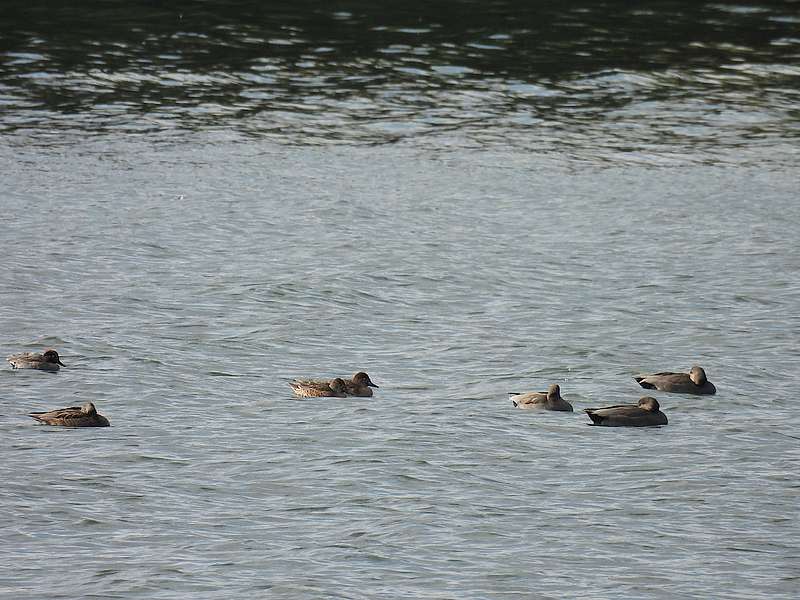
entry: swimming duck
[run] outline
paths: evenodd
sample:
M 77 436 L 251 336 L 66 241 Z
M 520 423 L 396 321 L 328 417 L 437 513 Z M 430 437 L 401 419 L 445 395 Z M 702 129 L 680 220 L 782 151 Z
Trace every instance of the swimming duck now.
M 606 426 L 630 426 L 634 427 L 666 425 L 668 421 L 666 415 L 660 411 L 660 406 L 656 399 L 651 397 L 642 397 L 636 405 L 619 405 L 593 409 L 584 409 L 595 425 Z
M 56 350 L 48 349 L 42 353 L 22 353 L 9 356 L 7 360 L 14 369 L 36 369 L 54 372 L 58 371 L 61 366 L 65 366 L 60 360 L 59 356 Z
M 337 397 L 342 398 L 347 397 L 347 389 L 346 382 L 339 377 L 329 381 L 309 380 L 296 380 L 289 383 L 297 396 L 304 397 Z
M 97 412 L 93 403 L 89 402 L 79 407 L 68 407 L 47 412 L 35 413 L 30 413 L 29 416 L 39 421 L 48 425 L 71 427 L 106 427 L 110 425 L 108 419 Z
M 563 411 L 572 412 L 573 408 L 571 404 L 560 396 L 560 387 L 556 384 L 549 385 L 548 392 L 531 392 L 519 394 L 513 392 L 510 398 L 514 406 L 523 409 L 538 409 L 556 411 Z
M 370 388 L 378 388 L 379 386 L 373 383 L 367 373 L 363 372 L 357 372 L 352 378 L 352 379 L 346 382 L 347 392 L 348 396 L 365 397 L 369 397 L 373 396 L 373 390 Z
M 660 391 L 701 395 L 709 395 L 717 393 L 714 385 L 707 380 L 705 372 L 700 366 L 693 366 L 688 374 L 684 373 L 663 372 L 654 374 L 634 377 L 641 387 L 648 389 L 655 389 Z

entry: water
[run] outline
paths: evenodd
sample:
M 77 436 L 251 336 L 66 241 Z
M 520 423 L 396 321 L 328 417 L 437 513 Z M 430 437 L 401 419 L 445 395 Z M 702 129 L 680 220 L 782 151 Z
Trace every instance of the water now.
M 291 8 L 242 3 L 117 4 L 88 2 L 44 11 L 15 2 L 0 27 L 0 248 L 0 350 L 4 354 L 53 346 L 68 366 L 57 375 L 1 369 L 0 596 L 14 599 L 95 598 L 794 598 L 799 578 L 796 387 L 800 325 L 797 90 L 800 37 L 795 3 L 690 5 L 674 1 L 634 12 L 617 3 L 425 3 L 378 9 L 369 3 L 297 3 Z M 656 393 L 670 425 L 634 431 L 588 427 L 582 408 L 636 400 L 642 393 L 632 374 L 689 367 L 702 364 L 720 392 L 702 398 Z M 286 381 L 299 376 L 347 376 L 363 368 L 380 387 L 373 399 L 305 400 L 293 399 Z M 37 426 L 25 413 L 89 401 L 112 421 L 111 429 L 69 430 Z M 536 414 L 513 410 L 505 392 L 543 389 L 558 382 L 576 414 Z

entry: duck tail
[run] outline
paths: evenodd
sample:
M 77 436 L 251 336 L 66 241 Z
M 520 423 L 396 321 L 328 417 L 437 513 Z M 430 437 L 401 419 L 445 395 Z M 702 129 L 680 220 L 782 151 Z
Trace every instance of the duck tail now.
M 643 388 L 648 389 L 656 389 L 656 387 L 650 383 L 646 381 L 644 377 L 634 377 L 635 381 Z
M 590 418 L 593 422 L 593 424 L 598 424 L 602 423 L 603 419 L 603 417 L 594 413 L 594 409 L 584 409 L 584 411 Z

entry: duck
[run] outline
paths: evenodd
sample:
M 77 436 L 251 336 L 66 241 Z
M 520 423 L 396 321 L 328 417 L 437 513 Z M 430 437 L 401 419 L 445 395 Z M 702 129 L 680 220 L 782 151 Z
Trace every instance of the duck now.
M 573 408 L 571 404 L 560 396 L 560 386 L 556 384 L 551 384 L 546 392 L 511 393 L 511 400 L 514 406 L 521 409 L 538 409 L 556 411 L 572 412 Z
M 67 366 L 62 363 L 56 350 L 52 349 L 48 349 L 41 353 L 32 353 L 28 352 L 16 354 L 7 357 L 7 361 L 15 369 L 37 369 L 52 372 L 57 372 L 61 366 Z
M 89 401 L 81 406 L 69 407 L 45 412 L 31 413 L 28 415 L 40 422 L 50 425 L 56 426 L 75 427 L 106 427 L 110 426 L 109 420 L 98 413 L 94 404 Z
M 373 390 L 370 388 L 379 388 L 379 386 L 373 383 L 367 373 L 363 372 L 358 372 L 350 380 L 346 382 L 347 393 L 349 396 L 362 397 L 373 397 Z
M 295 380 L 289 383 L 289 385 L 297 396 L 304 397 L 335 397 L 342 398 L 347 397 L 347 386 L 345 381 L 340 378 L 336 378 L 329 381 L 311 380 Z
M 587 414 L 593 422 L 592 425 L 616 427 L 617 426 L 629 426 L 634 427 L 668 425 L 668 420 L 665 414 L 661 412 L 659 404 L 655 398 L 649 397 L 641 397 L 637 404 L 618 405 L 601 408 L 594 408 L 584 409 Z
M 633 377 L 641 387 L 647 389 L 654 389 L 665 392 L 669 392 L 702 395 L 712 395 L 716 393 L 716 389 L 714 385 L 708 381 L 704 369 L 699 366 L 693 366 L 688 373 L 661 372 L 649 375 L 644 375 Z

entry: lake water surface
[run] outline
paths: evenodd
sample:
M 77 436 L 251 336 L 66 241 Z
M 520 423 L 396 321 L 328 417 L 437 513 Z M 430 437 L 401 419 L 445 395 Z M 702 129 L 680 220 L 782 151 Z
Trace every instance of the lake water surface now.
M 253 2 L 86 2 L 42 8 L 14 0 L 0 26 L 0 353 L 57 348 L 66 366 L 58 375 L 0 368 L 0 598 L 340 598 L 344 599 L 797 598 L 800 581 L 797 388 L 800 357 L 800 145 L 800 19 L 795 1 L 752 4 L 667 2 L 633 10 L 627 3 L 472 1 L 391 3 Z M 700 363 L 719 392 L 708 398 L 654 392 L 671 424 L 657 429 L 588 428 L 585 407 L 636 401 L 643 393 L 631 376 L 658 370 L 685 370 Z M 294 377 L 348 376 L 365 369 L 380 387 L 372 399 L 295 399 L 286 383 Z M 26 413 L 88 402 L 112 421 L 109 429 L 72 430 L 37 426 Z M 536 414 L 513 409 L 506 392 L 544 389 L 557 382 L 577 412 Z

